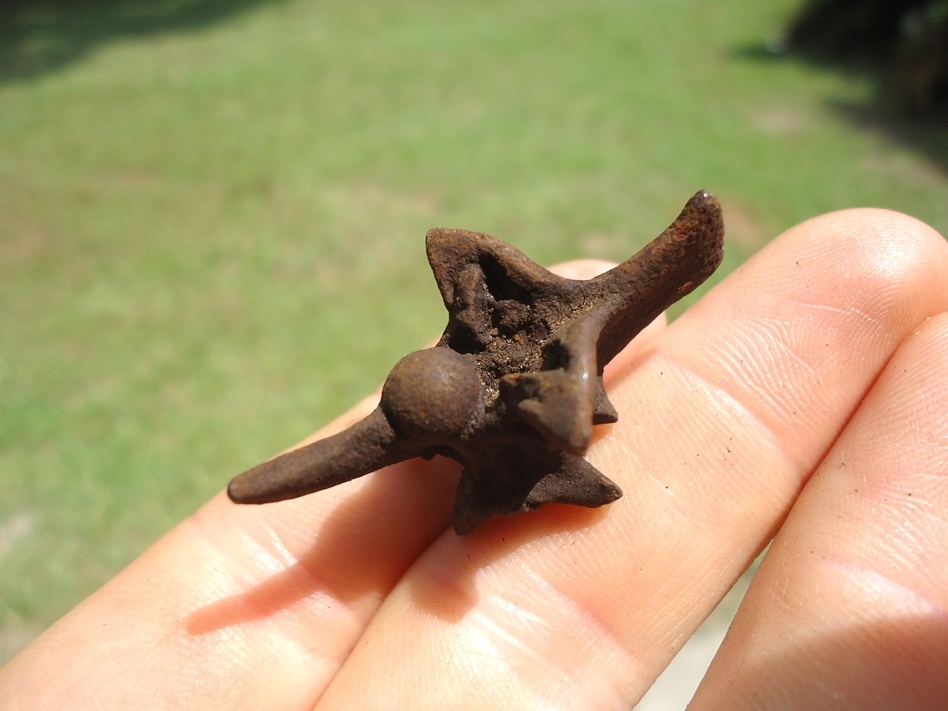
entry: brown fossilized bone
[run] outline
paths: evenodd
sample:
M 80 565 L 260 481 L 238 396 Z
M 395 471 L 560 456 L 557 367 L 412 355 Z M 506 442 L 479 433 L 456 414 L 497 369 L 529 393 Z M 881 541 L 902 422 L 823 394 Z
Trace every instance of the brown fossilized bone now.
M 454 507 L 454 529 L 462 535 L 493 515 L 529 511 L 552 502 L 598 507 L 622 496 L 620 488 L 582 458 L 596 424 L 616 422 L 617 414 L 603 389 L 603 368 L 631 339 L 666 308 L 703 282 L 721 264 L 724 227 L 718 202 L 710 193 L 698 192 L 664 233 L 628 260 L 592 280 L 562 279 L 536 264 L 513 247 L 487 235 L 462 230 L 432 229 L 426 239 L 428 258 L 449 315 L 446 329 L 435 347 L 411 353 L 396 364 L 383 386 L 380 404 L 368 417 L 342 432 L 262 463 L 232 480 L 227 491 L 233 502 L 262 504 L 314 493 L 413 457 L 449 456 L 464 465 Z

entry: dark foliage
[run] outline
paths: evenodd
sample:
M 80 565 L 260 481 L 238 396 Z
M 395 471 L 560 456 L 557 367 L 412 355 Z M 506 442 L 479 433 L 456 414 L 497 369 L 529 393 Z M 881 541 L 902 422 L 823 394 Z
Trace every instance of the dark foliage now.
M 948 0 L 809 0 L 792 22 L 785 37 L 785 48 L 790 51 L 862 64 L 882 73 L 891 90 L 908 109 L 914 112 L 925 112 L 948 108 Z
M 153 36 L 162 33 L 198 30 L 245 10 L 273 0 L 0 0 L 0 83 L 29 79 L 64 66 L 91 53 L 103 44 L 124 38 Z

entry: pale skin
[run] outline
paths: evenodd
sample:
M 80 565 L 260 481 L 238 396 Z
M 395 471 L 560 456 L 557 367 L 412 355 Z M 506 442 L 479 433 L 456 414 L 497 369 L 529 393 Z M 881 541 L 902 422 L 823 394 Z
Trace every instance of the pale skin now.
M 694 709 L 945 708 L 948 702 L 948 426 L 948 242 L 914 219 L 884 211 L 854 210 L 821 217 L 791 229 L 736 271 L 671 326 L 659 320 L 639 336 L 608 368 L 607 388 L 621 419 L 598 436 L 587 458 L 623 488 L 624 498 L 598 511 L 553 505 L 533 514 L 494 519 L 462 538 L 449 529 L 457 466 L 449 460 L 411 461 L 315 495 L 265 506 L 238 506 L 219 494 L 0 670 L 0 705 L 5 709 L 97 708 L 290 709 L 629 709 L 769 540 L 775 539 L 693 704 Z M 342 429 L 372 409 L 369 398 L 315 437 Z M 588 277 L 604 265 L 586 262 L 560 268 L 567 277 Z

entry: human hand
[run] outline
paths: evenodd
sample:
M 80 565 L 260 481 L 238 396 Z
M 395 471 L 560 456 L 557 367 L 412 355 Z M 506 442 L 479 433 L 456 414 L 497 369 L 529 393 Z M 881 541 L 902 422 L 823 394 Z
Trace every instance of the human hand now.
M 550 506 L 530 514 L 491 520 L 464 538 L 449 531 L 457 464 L 446 459 L 413 460 L 313 496 L 265 506 L 237 506 L 219 494 L 0 670 L 0 706 L 9 707 L 262 709 L 628 708 L 637 701 L 680 646 L 772 537 L 777 535 L 692 708 L 933 708 L 948 700 L 948 401 L 948 243 L 921 223 L 893 213 L 863 210 L 827 215 L 792 229 L 740 268 L 672 325 L 652 324 L 607 369 L 607 388 L 621 420 L 602 431 L 587 458 L 625 490 L 624 498 L 600 510 Z M 375 406 L 369 399 L 317 436 L 345 428 Z M 587 277 L 590 264 L 573 264 L 566 275 Z

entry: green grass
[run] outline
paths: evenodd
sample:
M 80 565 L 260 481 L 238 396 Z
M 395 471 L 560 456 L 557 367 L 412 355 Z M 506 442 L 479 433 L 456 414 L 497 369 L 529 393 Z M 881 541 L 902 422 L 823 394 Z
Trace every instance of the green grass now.
M 820 212 L 859 204 L 907 210 L 944 231 L 948 226 L 946 152 L 936 136 L 928 153 L 863 124 L 838 107 L 873 104 L 871 79 L 789 62 L 765 61 L 746 51 L 777 35 L 796 2 L 621 2 L 617 0 L 456 3 L 380 0 L 351 4 L 307 1 L 100 0 L 80 9 L 49 1 L 6 5 L 0 16 L 0 559 L 0 633 L 25 638 L 52 622 L 243 469 L 304 436 L 376 386 L 396 359 L 438 333 L 445 317 L 424 257 L 423 235 L 432 225 L 478 229 L 509 240 L 543 263 L 588 256 L 622 260 L 662 229 L 697 188 L 713 189 L 724 203 L 729 232 L 726 272 L 786 227 Z

